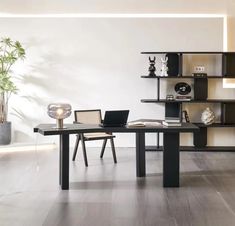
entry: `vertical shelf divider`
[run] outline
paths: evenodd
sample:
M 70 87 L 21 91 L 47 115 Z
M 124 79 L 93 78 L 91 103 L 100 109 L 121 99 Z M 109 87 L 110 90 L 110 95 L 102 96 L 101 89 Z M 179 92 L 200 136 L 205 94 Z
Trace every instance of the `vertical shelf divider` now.
M 177 54 L 179 55 L 179 76 L 178 74 L 179 77 L 183 76 L 183 54 L 181 53 Z
M 158 76 L 157 81 L 157 99 L 159 102 L 160 98 L 160 79 Z M 157 132 L 157 149 L 159 149 L 160 145 L 160 139 L 159 132 Z

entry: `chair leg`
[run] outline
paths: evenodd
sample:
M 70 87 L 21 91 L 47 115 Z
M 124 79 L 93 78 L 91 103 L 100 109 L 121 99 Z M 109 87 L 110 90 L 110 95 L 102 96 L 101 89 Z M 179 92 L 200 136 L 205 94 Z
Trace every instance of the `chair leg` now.
M 86 150 L 85 143 L 83 135 L 81 135 L 81 141 L 82 145 L 83 155 L 86 168 L 87 166 L 88 168 L 88 164 Z
M 116 154 L 114 144 L 113 138 L 110 139 L 111 146 L 113 157 L 114 163 L 117 163 Z
M 80 139 L 80 135 L 78 133 L 77 137 L 74 149 L 72 161 L 76 161 L 75 160 L 77 153 L 78 148 Z
M 103 158 L 103 156 L 105 149 L 107 141 L 107 139 L 104 139 L 101 151 L 100 156 L 100 158 Z

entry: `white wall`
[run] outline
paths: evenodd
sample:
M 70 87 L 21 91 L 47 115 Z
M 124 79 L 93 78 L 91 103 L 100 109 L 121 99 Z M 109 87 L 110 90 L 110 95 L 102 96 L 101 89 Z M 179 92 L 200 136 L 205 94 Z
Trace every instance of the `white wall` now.
M 173 0 L 169 1 L 163 0 L 120 0 L 116 1 L 108 0 L 45 0 L 25 0 L 21 1 L 17 0 L 1 0 L 0 4 L 0 8 L 2 12 L 29 13 L 72 13 L 76 12 L 83 13 L 146 13 L 211 13 L 226 13 L 227 10 L 233 2 L 233 0 L 190 0 Z
M 24 63 L 19 63 L 15 68 L 18 74 L 16 81 L 20 90 L 19 95 L 12 97 L 11 102 L 12 109 L 10 118 L 14 125 L 14 141 L 21 142 L 32 142 L 35 138 L 31 128 L 42 122 L 51 122 L 46 113 L 46 108 L 49 102 L 65 101 L 72 104 L 73 109 L 100 108 L 104 111 L 110 109 L 130 109 L 130 120 L 146 117 L 151 118 L 163 118 L 164 112 L 164 105 L 150 104 L 140 104 L 140 98 L 154 98 L 156 94 L 156 82 L 141 79 L 139 75 L 147 73 L 148 65 L 147 56 L 141 55 L 140 51 L 222 51 L 223 43 L 223 23 L 221 18 L 190 18 L 161 18 L 150 19 L 98 18 L 66 18 L 16 19 L 0 18 L 1 36 L 7 36 L 21 41 L 26 48 L 27 57 Z M 116 141 L 117 146 L 134 146 L 134 135 L 126 135 L 120 134 Z M 46 138 L 38 135 L 39 142 L 57 141 L 57 137 Z M 148 136 L 148 144 L 155 143 L 155 136 Z M 190 144 L 192 139 L 188 139 L 183 142 Z M 74 117 L 70 117 L 66 122 L 72 122 Z M 227 138 L 230 143 L 232 138 Z

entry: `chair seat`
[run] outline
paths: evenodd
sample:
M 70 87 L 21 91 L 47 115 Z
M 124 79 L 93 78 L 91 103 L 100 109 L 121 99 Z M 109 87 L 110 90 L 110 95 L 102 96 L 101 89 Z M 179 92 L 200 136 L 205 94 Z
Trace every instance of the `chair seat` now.
M 83 134 L 85 139 L 87 140 L 98 139 L 103 139 L 107 138 L 105 139 L 115 138 L 115 136 L 111 134 L 105 133 L 85 133 Z

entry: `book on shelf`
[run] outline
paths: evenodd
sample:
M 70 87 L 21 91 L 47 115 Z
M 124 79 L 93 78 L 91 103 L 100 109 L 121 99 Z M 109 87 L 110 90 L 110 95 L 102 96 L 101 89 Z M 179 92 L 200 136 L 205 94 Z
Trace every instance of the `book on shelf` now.
M 148 119 L 141 119 L 139 120 L 131 121 L 127 123 L 128 127 L 157 127 L 162 126 L 162 120 Z
M 191 74 L 195 77 L 200 77 L 198 78 L 203 77 L 201 78 L 206 77 L 207 77 L 207 73 L 202 73 L 196 72 Z
M 165 126 L 170 127 L 175 127 L 183 125 L 179 122 L 168 122 L 164 121 L 161 123 Z
M 183 110 L 182 113 L 182 117 L 185 121 L 187 123 L 191 122 L 190 121 L 188 113 L 186 110 Z
M 178 117 L 165 117 L 165 122 L 176 123 L 180 123 L 180 118 Z

